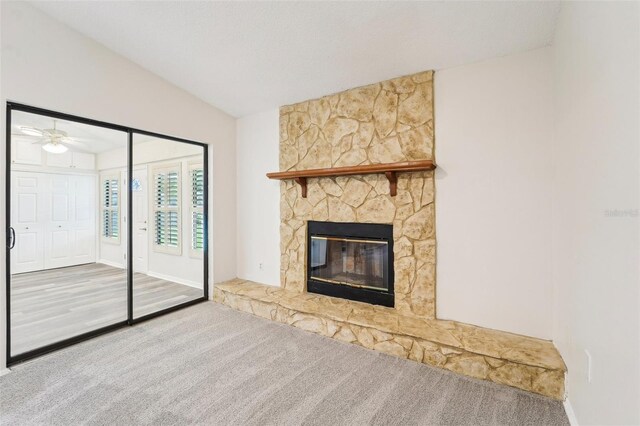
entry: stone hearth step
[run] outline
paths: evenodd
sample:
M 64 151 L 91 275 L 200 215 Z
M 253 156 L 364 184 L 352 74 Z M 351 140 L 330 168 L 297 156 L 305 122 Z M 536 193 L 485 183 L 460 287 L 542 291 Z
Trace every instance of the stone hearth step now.
M 564 399 L 564 381 L 566 366 L 552 342 L 447 320 L 432 320 L 400 314 L 394 309 L 320 295 L 297 292 L 244 280 L 235 279 L 222 283 L 216 284 L 214 288 L 214 300 L 233 308 L 329 337 L 404 358 L 443 368 L 468 376 L 511 386 L 557 399 Z

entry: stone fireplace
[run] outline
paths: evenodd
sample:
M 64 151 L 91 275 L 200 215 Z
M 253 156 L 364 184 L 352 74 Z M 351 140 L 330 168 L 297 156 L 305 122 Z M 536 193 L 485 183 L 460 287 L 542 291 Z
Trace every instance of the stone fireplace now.
M 307 235 L 307 292 L 321 294 L 391 307 L 394 306 L 393 234 L 392 225 L 376 224 L 342 223 L 309 221 Z
M 400 312 L 427 318 L 435 318 L 435 273 L 434 190 L 433 171 L 397 174 L 397 196 L 391 196 L 387 178 L 382 174 L 314 178 L 308 180 L 306 197 L 302 196 L 301 187 L 292 180 L 281 181 L 281 284 L 286 289 L 302 293 L 309 291 L 307 276 L 308 244 L 307 225 L 309 221 L 391 225 L 393 229 L 394 308 Z M 433 99 L 432 72 L 428 71 L 359 88 L 294 105 L 282 107 L 280 111 L 280 171 L 286 171 L 351 166 L 433 159 Z

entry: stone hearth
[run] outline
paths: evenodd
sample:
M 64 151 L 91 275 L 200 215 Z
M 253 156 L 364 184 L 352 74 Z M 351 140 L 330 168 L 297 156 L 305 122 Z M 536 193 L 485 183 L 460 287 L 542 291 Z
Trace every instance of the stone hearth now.
M 558 352 L 551 342 L 451 321 L 421 319 L 414 316 L 399 314 L 396 309 L 308 293 L 303 293 L 241 280 L 233 280 L 214 286 L 214 300 L 238 310 L 297 327 L 301 329 L 391 355 L 439 367 L 469 376 L 511 386 L 557 399 L 562 399 L 564 395 L 564 376 L 566 368 Z

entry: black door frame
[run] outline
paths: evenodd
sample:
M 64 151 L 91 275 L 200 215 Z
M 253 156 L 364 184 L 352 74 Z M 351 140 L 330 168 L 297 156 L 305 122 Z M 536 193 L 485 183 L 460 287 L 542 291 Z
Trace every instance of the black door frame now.
M 208 190 L 209 186 L 208 155 L 208 145 L 204 143 L 133 128 L 106 122 L 8 101 L 6 105 L 6 161 L 5 194 L 6 270 L 6 362 L 8 367 L 44 354 L 58 350 L 126 326 L 130 326 L 207 300 L 209 292 L 209 242 L 208 227 L 209 221 Z M 12 111 L 19 111 L 47 116 L 58 119 L 65 120 L 121 131 L 127 134 L 127 218 L 127 319 L 119 322 L 13 356 L 11 352 L 11 289 L 10 250 L 15 242 L 15 237 L 10 239 L 11 219 L 11 127 Z M 199 146 L 203 148 L 204 199 L 204 238 L 203 261 L 204 274 L 203 293 L 202 297 L 167 308 L 136 318 L 133 314 L 133 223 L 131 219 L 133 214 L 132 189 L 130 182 L 133 172 L 133 134 L 150 136 Z

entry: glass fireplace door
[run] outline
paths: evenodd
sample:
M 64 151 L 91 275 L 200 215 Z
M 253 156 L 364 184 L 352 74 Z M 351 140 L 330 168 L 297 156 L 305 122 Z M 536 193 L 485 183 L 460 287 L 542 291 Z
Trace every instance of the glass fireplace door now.
M 388 254 L 388 243 L 384 241 L 366 240 L 330 237 L 311 236 L 311 253 L 310 266 L 311 278 L 329 283 L 381 290 L 389 290 L 384 278 L 384 262 Z
M 393 226 L 387 224 L 326 222 L 311 221 L 307 223 L 307 292 L 386 306 L 394 306 Z

